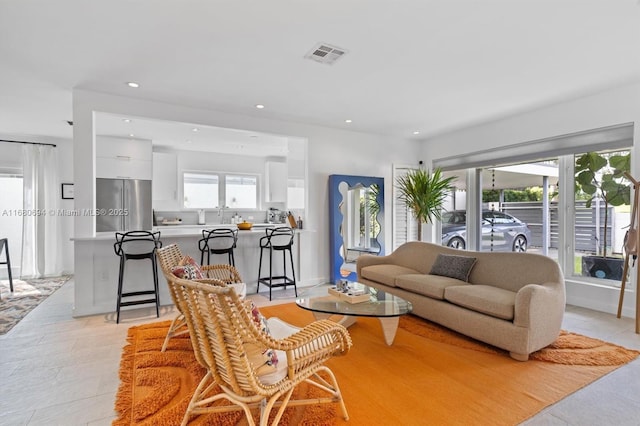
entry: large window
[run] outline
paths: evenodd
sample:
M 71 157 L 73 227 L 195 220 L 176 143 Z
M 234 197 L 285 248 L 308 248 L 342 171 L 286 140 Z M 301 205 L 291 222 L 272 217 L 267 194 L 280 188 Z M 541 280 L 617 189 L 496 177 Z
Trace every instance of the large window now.
M 287 209 L 304 209 L 305 192 L 304 189 L 304 179 L 288 179 L 287 194 Z
M 183 179 L 183 196 L 184 202 L 183 206 L 186 208 L 216 208 L 219 204 L 219 177 L 217 174 L 199 173 L 193 173 L 185 172 Z
M 575 155 L 575 163 L 576 187 L 574 204 L 575 214 L 574 252 L 573 275 L 609 280 L 608 285 L 619 286 L 622 278 L 623 266 L 623 244 L 626 230 L 630 227 L 630 201 L 631 183 L 621 175 L 620 170 L 629 171 L 630 161 L 630 151 L 622 151 L 609 151 L 591 152 Z
M 257 204 L 258 194 L 257 185 L 258 181 L 257 176 L 243 175 L 225 175 L 225 205 L 230 208 L 251 209 L 257 209 Z
M 22 252 L 22 229 L 23 215 L 27 213 L 23 211 L 23 177 L 18 175 L 4 174 L 0 173 L 0 187 L 3 195 L 0 199 L 0 228 L 2 231 L 2 237 L 8 239 L 11 252 L 10 254 L 13 272 L 15 277 L 20 275 L 19 268 L 21 264 Z M 0 278 L 7 277 L 6 265 L 0 265 Z
M 629 147 L 633 145 L 633 124 L 623 124 L 582 132 L 435 160 L 433 166 L 443 168 L 447 174 L 459 175 L 458 184 L 466 186 L 465 204 L 455 202 L 451 208 L 464 214 L 463 225 L 445 222 L 441 224 L 443 244 L 474 250 L 494 250 L 538 252 L 558 260 L 567 278 L 609 286 L 620 286 L 620 276 L 608 276 L 608 269 L 621 272 L 622 242 L 630 221 L 630 208 L 626 194 L 627 202 L 605 206 L 604 199 L 587 186 L 576 184 L 575 175 L 580 172 L 579 158 L 588 153 L 610 158 L 617 157 L 615 163 L 629 162 Z M 620 181 L 620 173 L 602 169 L 594 175 L 602 174 L 607 188 L 615 186 L 613 180 Z M 509 223 L 503 218 L 496 218 L 497 213 L 508 215 L 525 224 L 526 228 Z M 606 250 L 607 258 L 618 258 L 618 264 L 611 266 L 598 259 Z M 453 219 L 454 215 L 446 215 L 444 219 Z
M 256 209 L 258 205 L 258 175 L 248 175 L 198 172 L 185 172 L 183 178 L 183 192 L 184 200 L 183 207 L 197 209 L 211 209 L 221 207 L 240 209 Z

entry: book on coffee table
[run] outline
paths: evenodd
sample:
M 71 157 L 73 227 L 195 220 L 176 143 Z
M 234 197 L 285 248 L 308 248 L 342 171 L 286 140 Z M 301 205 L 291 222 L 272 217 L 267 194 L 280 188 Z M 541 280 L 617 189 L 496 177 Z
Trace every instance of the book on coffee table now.
M 362 293 L 355 291 L 356 294 L 347 292 L 348 293 L 342 292 L 334 288 L 329 288 L 328 290 L 329 294 L 339 298 L 341 300 L 347 301 L 347 302 L 352 304 L 357 303 L 365 302 L 370 300 L 370 295 L 368 292 Z

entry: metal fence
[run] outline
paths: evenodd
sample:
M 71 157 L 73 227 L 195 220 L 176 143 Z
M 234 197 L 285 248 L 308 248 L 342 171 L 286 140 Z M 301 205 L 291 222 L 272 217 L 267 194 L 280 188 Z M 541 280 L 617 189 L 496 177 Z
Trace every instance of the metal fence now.
M 585 208 L 585 201 L 575 201 L 575 250 L 593 253 L 597 253 L 604 238 L 604 204 L 594 202 L 590 208 Z M 502 211 L 516 217 L 528 225 L 532 233 L 532 241 L 528 242 L 530 246 L 542 246 L 542 202 L 503 202 Z M 613 207 L 609 207 L 607 230 L 607 247 L 613 247 L 613 252 L 619 252 L 623 241 L 616 241 L 614 229 L 617 229 L 616 218 Z M 550 214 L 550 243 L 549 248 L 558 248 L 558 207 L 556 202 L 551 202 L 549 206 Z

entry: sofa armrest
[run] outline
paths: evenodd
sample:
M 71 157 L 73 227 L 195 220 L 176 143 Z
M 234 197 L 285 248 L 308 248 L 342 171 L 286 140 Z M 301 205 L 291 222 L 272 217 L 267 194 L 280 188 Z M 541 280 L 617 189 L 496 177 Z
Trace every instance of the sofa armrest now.
M 394 263 L 393 260 L 392 255 L 380 256 L 366 254 L 359 256 L 356 260 L 356 272 L 358 277 L 362 276 L 361 275 L 361 269 L 368 266 L 383 264 Z
M 528 328 L 530 335 L 530 345 L 542 347 L 552 343 L 557 337 L 560 331 L 565 308 L 565 294 L 563 284 L 555 283 L 535 284 L 529 284 L 521 288 L 516 295 L 514 315 L 514 325 L 521 327 Z

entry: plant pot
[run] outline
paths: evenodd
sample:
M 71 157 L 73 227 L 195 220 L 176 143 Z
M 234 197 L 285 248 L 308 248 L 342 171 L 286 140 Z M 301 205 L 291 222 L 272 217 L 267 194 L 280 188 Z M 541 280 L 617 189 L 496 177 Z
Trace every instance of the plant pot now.
M 622 275 L 624 264 L 624 259 L 615 257 L 591 256 L 582 256 L 582 276 L 588 276 L 605 279 L 616 280 L 622 280 Z

